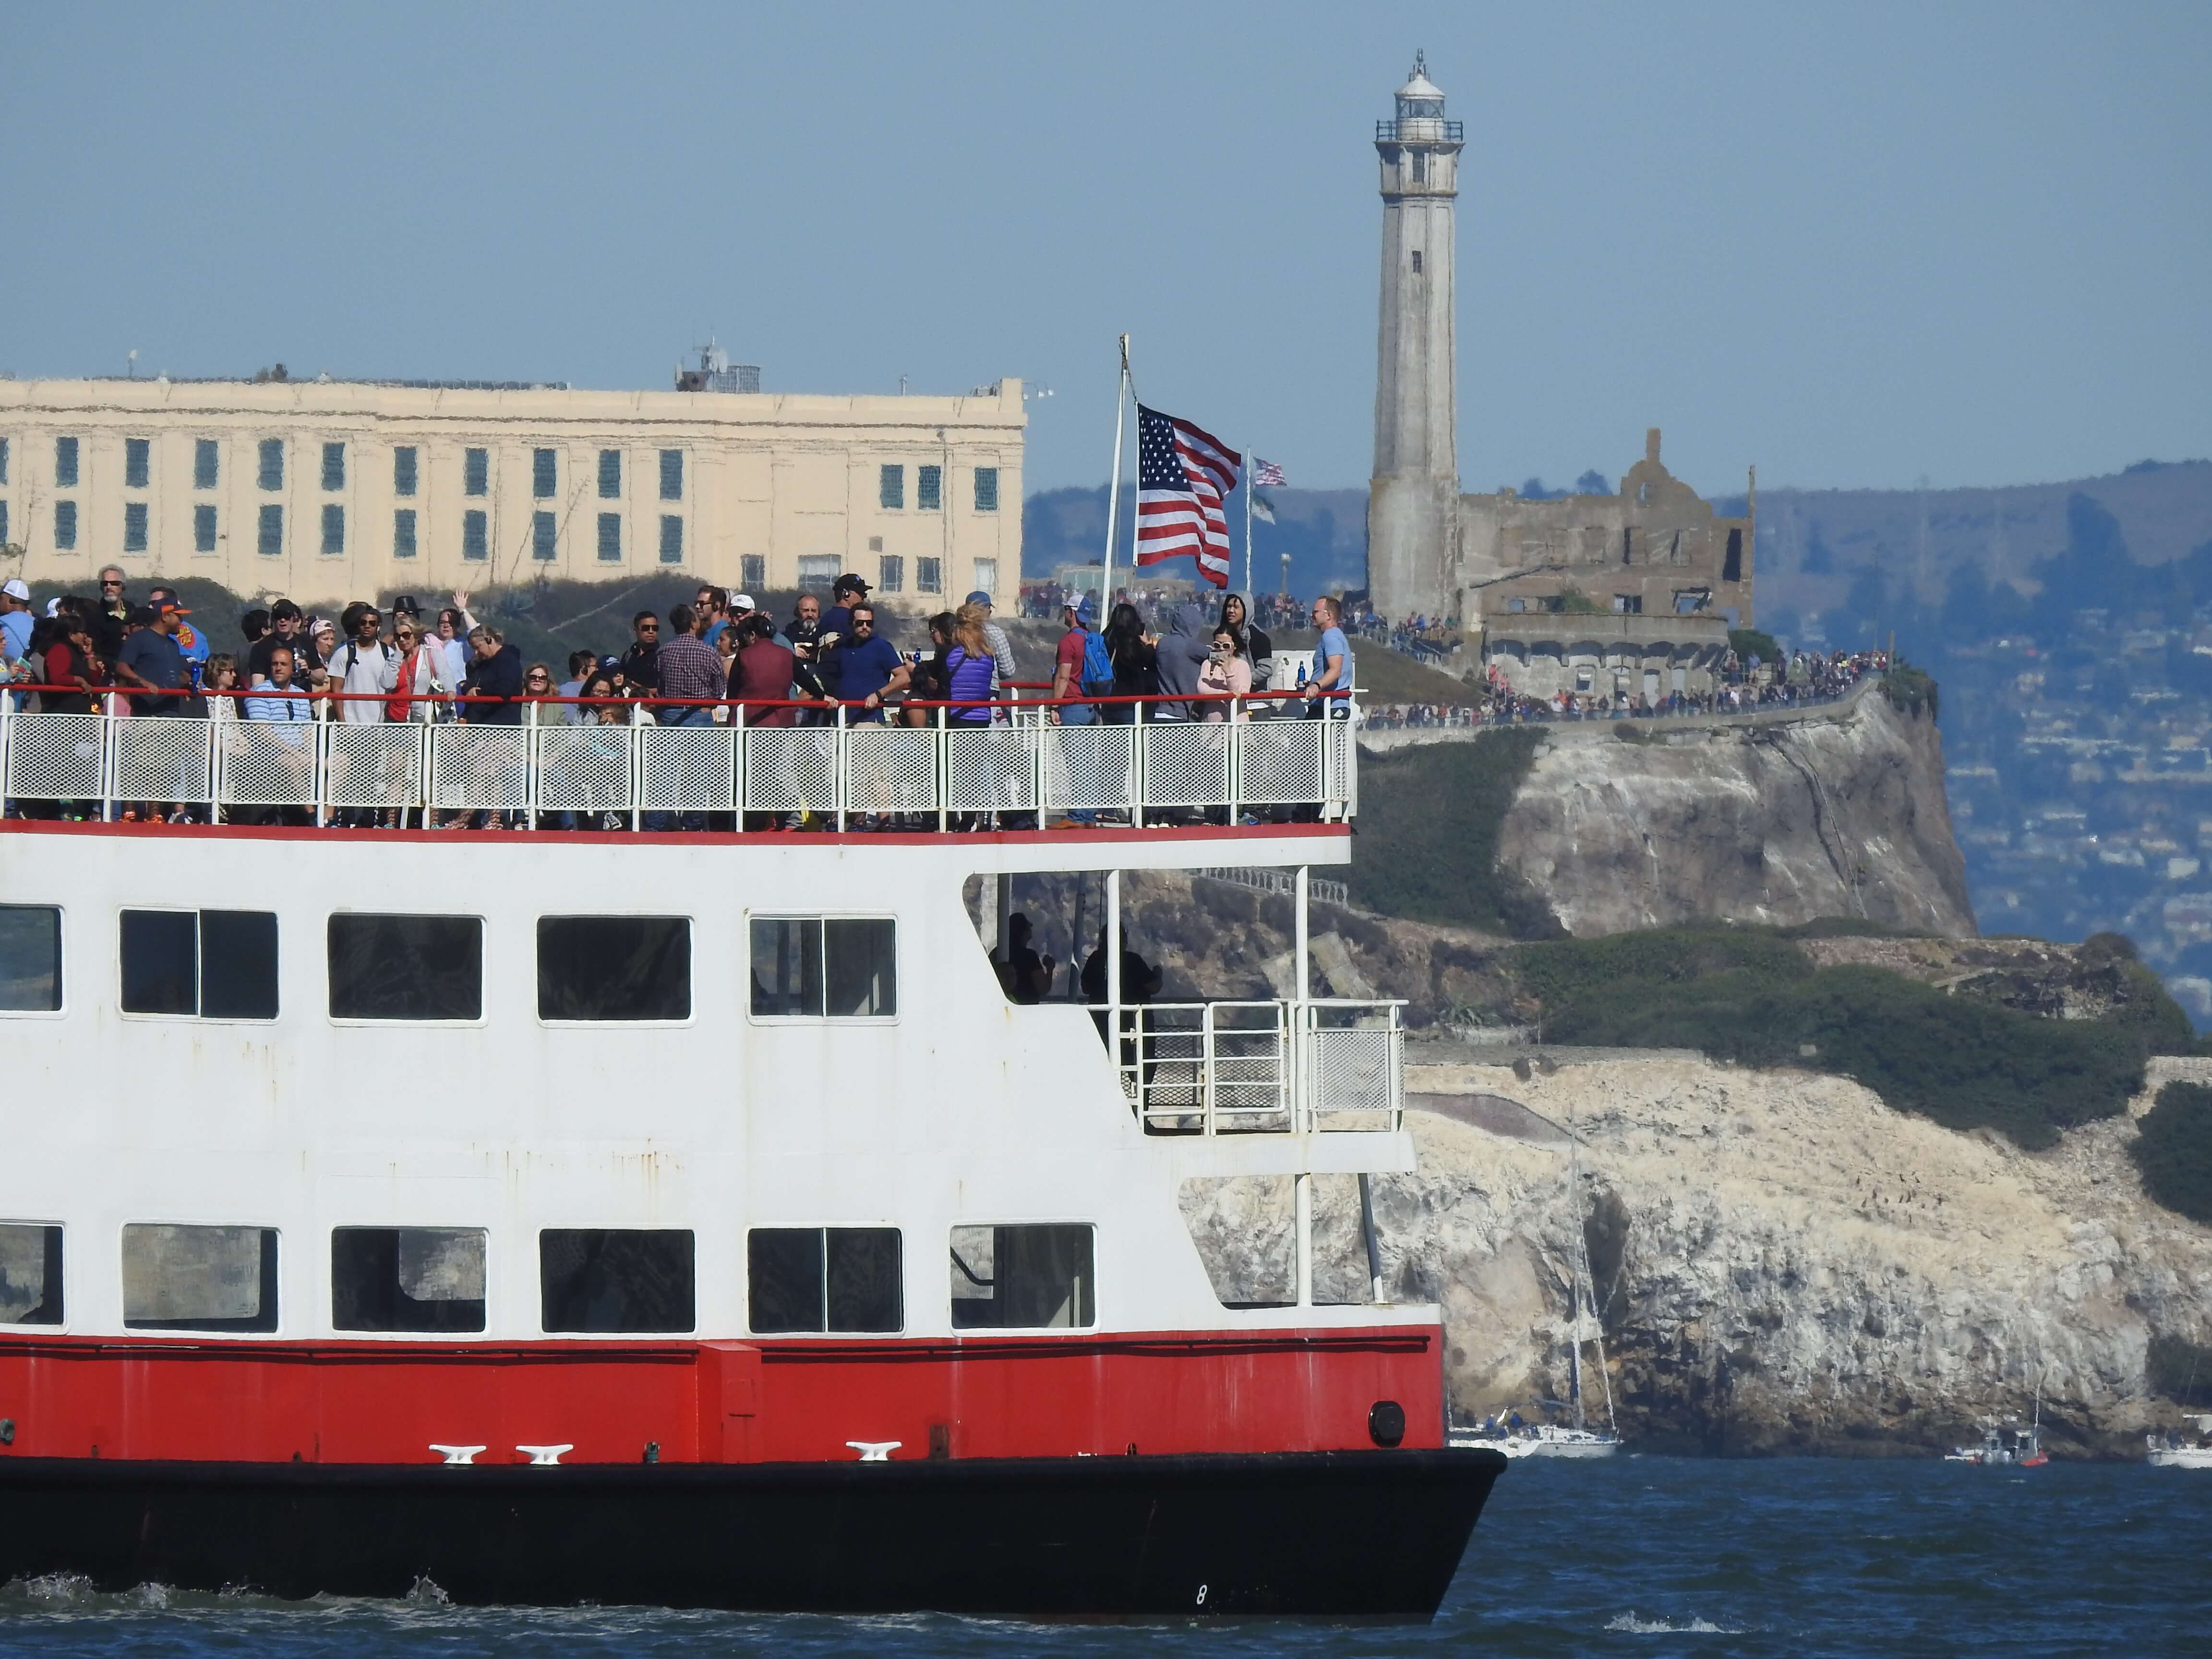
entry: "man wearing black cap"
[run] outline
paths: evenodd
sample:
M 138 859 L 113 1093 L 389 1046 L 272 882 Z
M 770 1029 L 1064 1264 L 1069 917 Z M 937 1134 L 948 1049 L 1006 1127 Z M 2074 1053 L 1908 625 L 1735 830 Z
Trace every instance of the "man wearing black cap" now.
M 832 587 L 833 607 L 823 616 L 821 625 L 821 641 L 825 647 L 836 639 L 849 637 L 852 632 L 852 607 L 867 597 L 871 588 L 859 574 L 849 572 L 837 577 Z

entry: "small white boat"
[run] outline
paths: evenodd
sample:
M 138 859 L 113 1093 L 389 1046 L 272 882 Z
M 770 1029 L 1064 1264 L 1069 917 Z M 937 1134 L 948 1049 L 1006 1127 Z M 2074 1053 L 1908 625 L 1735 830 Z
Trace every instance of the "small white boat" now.
M 2148 1461 L 2152 1467 L 2200 1469 L 2212 1468 L 2212 1413 L 2195 1416 L 2196 1437 L 2193 1442 L 2177 1431 L 2147 1436 Z

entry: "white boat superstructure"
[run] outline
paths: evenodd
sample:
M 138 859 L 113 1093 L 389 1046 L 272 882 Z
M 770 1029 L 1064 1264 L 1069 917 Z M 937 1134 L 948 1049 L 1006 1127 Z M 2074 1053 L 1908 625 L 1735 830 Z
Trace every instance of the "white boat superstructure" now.
M 2194 1424 L 2193 1437 L 2185 1431 L 2147 1435 L 2147 1460 L 2152 1467 L 2191 1469 L 2212 1468 L 2212 1413 L 2204 1413 L 2184 1420 Z

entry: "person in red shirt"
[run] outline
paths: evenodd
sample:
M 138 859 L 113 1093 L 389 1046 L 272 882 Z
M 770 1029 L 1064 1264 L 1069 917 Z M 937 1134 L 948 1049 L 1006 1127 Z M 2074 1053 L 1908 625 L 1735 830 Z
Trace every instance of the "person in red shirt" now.
M 1052 698 L 1057 700 L 1081 697 L 1085 689 L 1085 663 L 1089 641 L 1089 629 L 1097 614 L 1089 594 L 1065 600 L 1060 609 L 1065 632 L 1057 644 Z M 1052 710 L 1052 717 L 1057 724 L 1074 726 L 1097 723 L 1097 710 L 1087 705 L 1071 704 Z

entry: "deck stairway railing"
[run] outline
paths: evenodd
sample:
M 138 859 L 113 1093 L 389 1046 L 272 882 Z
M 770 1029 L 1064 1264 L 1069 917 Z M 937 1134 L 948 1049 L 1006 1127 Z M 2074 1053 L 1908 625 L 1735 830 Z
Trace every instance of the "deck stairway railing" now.
M 1328 1131 L 1395 1131 L 1403 1125 L 1402 1001 L 1315 1000 L 1151 1004 L 1122 1008 L 1119 1066 L 1123 1091 L 1148 1133 L 1209 1135 Z
M 304 808 L 321 824 L 336 814 L 380 811 L 392 821 L 493 810 L 537 828 L 546 818 L 582 828 L 654 828 L 657 814 L 802 813 L 841 830 L 854 815 L 951 828 L 953 817 L 987 813 L 1109 814 L 1139 827 L 1211 811 L 1218 820 L 1306 806 L 1334 821 L 1356 811 L 1357 750 L 1352 721 L 1289 718 L 1051 724 L 1036 707 L 1000 705 L 1006 723 L 968 723 L 941 704 L 926 727 L 863 723 L 848 706 L 813 709 L 817 725 L 748 724 L 744 707 L 726 707 L 727 723 L 612 725 L 286 721 L 0 711 L 0 797 L 9 802 L 74 802 L 83 817 L 115 818 L 131 802 L 176 804 L 220 821 L 240 808 Z

